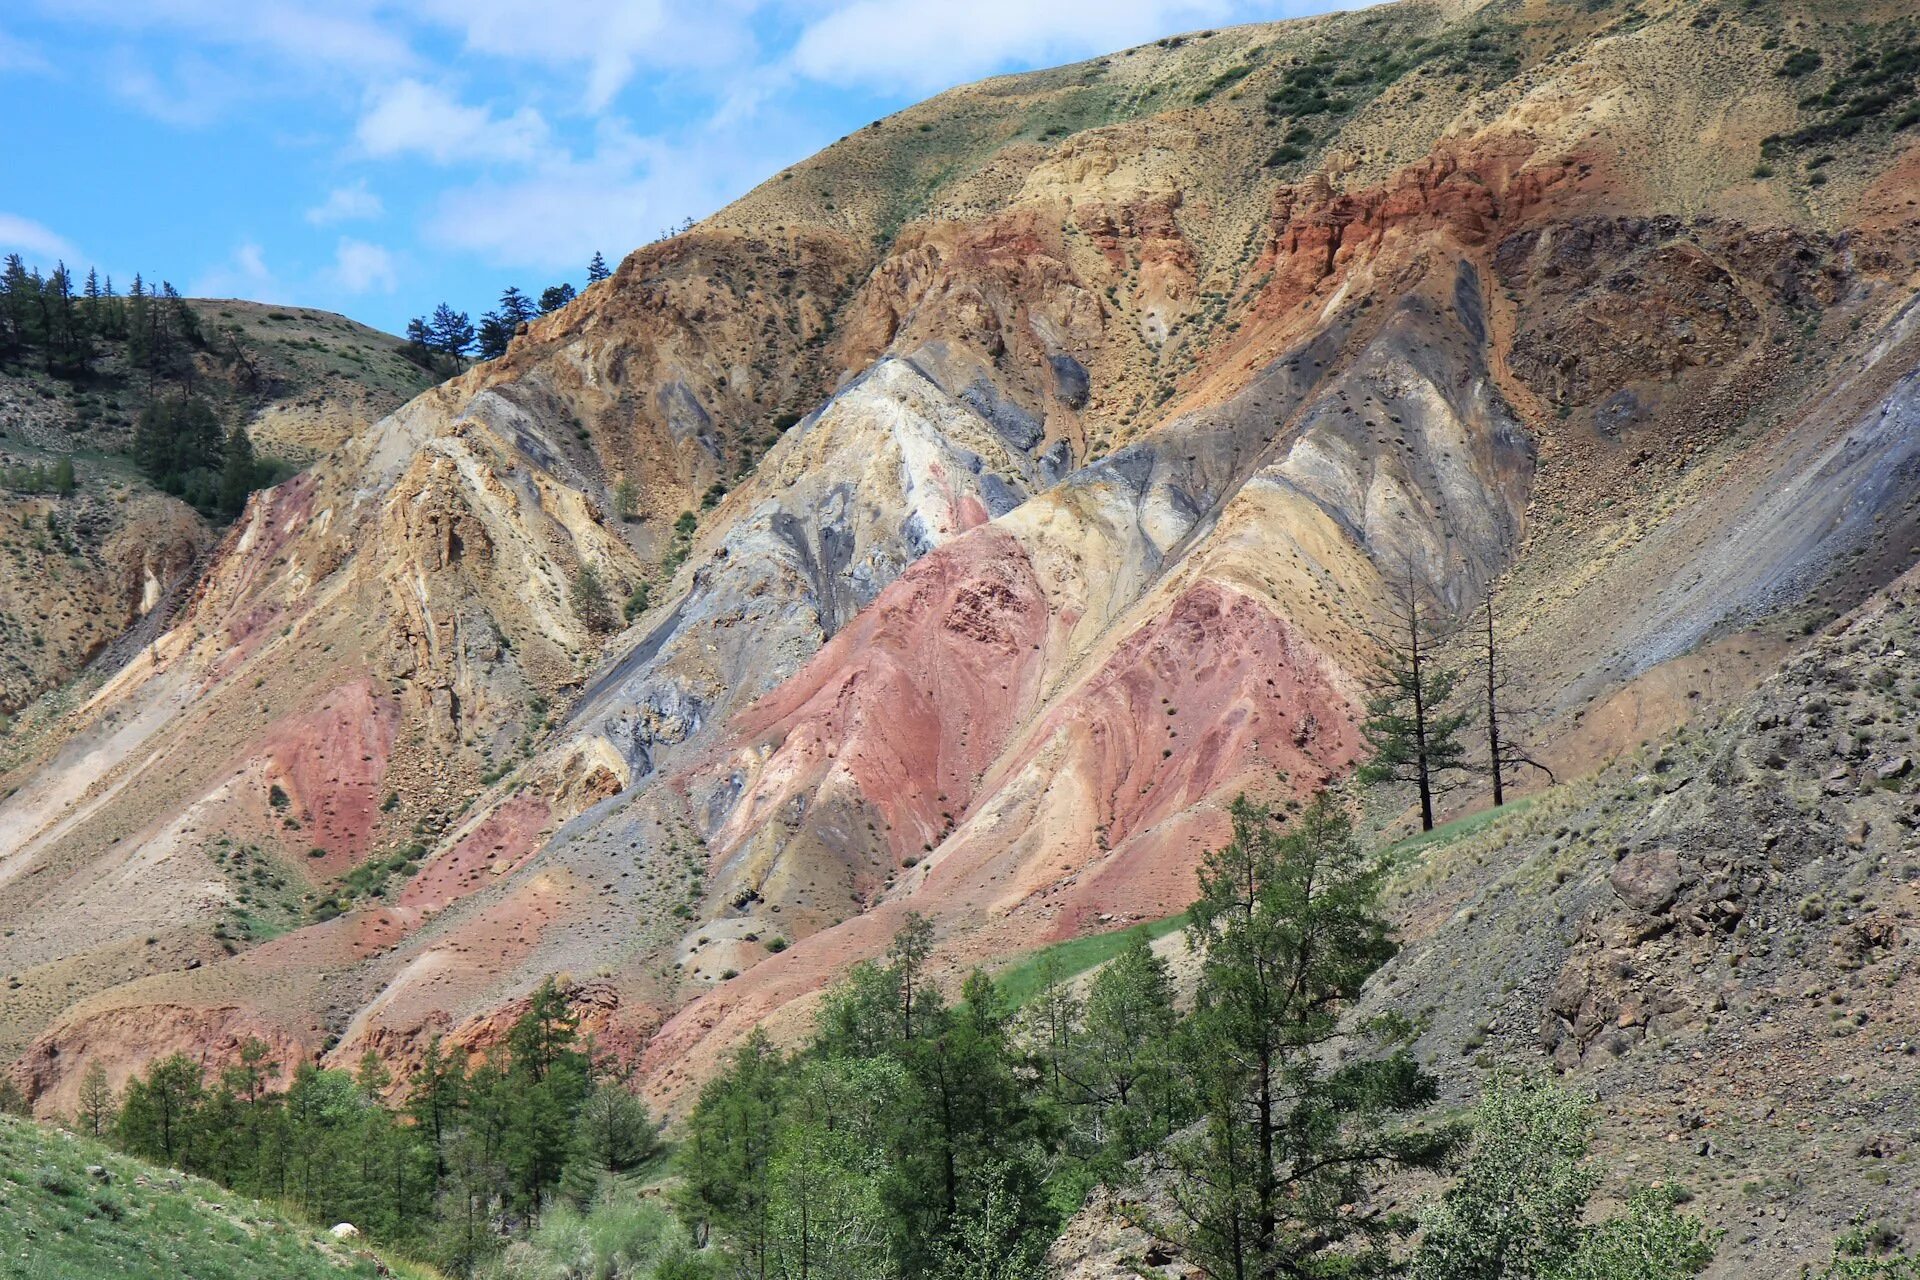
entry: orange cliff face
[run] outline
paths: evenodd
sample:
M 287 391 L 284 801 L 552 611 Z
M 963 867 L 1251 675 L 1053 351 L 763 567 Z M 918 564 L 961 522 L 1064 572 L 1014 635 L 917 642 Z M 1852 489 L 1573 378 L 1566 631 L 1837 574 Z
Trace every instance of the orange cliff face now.
M 197 1046 L 210 1063 L 259 1034 L 285 1059 L 414 1061 L 435 1033 L 484 1052 L 542 976 L 566 974 L 595 1027 L 674 1106 L 752 1024 L 798 1037 L 821 990 L 917 910 L 935 921 L 941 974 L 1181 907 L 1237 793 L 1280 803 L 1344 777 L 1362 750 L 1358 724 L 1385 584 L 1411 572 L 1436 610 L 1462 614 L 1496 584 L 1513 626 L 1509 658 L 1572 772 L 1597 763 L 1584 708 L 1673 671 L 1725 635 L 1826 594 L 1844 606 L 1899 572 L 1902 377 L 1911 370 L 1916 219 L 1898 200 L 1913 154 L 1894 133 L 1865 135 L 1821 187 L 1752 178 L 1759 143 L 1716 114 L 1719 68 L 1763 57 L 1768 31 L 1742 17 L 1547 15 L 1415 3 L 1295 24 L 1241 28 L 952 92 L 856 134 L 678 238 L 646 248 L 487 364 L 413 400 L 248 508 L 171 622 L 0 776 L 1 1045 L 43 1112 L 67 1108 L 90 1057 L 121 1076 L 163 1052 Z M 1288 77 L 1330 59 L 1352 73 L 1344 107 L 1301 114 Z M 1783 133 L 1801 110 L 1794 87 L 1754 71 L 1745 109 Z M 575 581 L 590 565 L 624 619 L 610 628 L 576 608 Z M 1861 506 L 1808 495 L 1838 476 Z M 247 937 L 236 922 L 267 913 L 277 937 Z M 1366 52 L 1412 50 L 1391 76 Z

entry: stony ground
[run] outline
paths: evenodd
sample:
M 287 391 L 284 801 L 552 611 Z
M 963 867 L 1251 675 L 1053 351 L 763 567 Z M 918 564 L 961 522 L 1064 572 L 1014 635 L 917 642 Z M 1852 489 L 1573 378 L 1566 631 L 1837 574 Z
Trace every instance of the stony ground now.
M 542 974 L 570 974 L 606 1043 L 635 1054 L 660 1103 L 674 1107 L 748 1025 L 797 1035 L 823 985 L 884 943 L 908 909 L 935 918 L 943 973 L 1179 907 L 1237 789 L 1307 792 L 1350 766 L 1380 601 L 1409 572 L 1441 610 L 1465 614 L 1492 585 L 1543 753 L 1568 782 L 1495 823 L 1409 849 L 1403 899 L 1410 950 L 1381 989 L 1432 1015 L 1427 1047 L 1463 1097 L 1483 1055 L 1518 1054 L 1583 1072 L 1607 1090 L 1622 1131 L 1679 1161 L 1705 1140 L 1667 1089 L 1767 1048 L 1866 1081 L 1876 1032 L 1807 997 L 1831 948 L 1786 945 L 1853 925 L 1850 805 L 1905 794 L 1829 774 L 1835 733 L 1874 733 L 1859 769 L 1889 765 L 1891 725 L 1756 730 L 1790 768 L 1699 753 L 1760 679 L 1852 611 L 1914 563 L 1920 236 L 1902 6 L 1816 2 L 1403 5 L 1297 23 L 1186 35 L 1071 67 L 963 88 L 861 130 L 683 236 L 646 248 L 490 363 L 412 400 L 253 505 L 165 628 L 82 693 L 31 707 L 0 750 L 1 1045 L 42 1108 L 64 1107 L 89 1055 L 119 1077 L 176 1046 L 224 1054 L 245 1035 L 342 1063 L 370 1047 L 402 1064 L 435 1032 L 484 1045 Z M 1834 1149 L 1868 1140 L 1786 1091 L 1774 1121 L 1715 1113 L 1716 1127 Z M 1760 1192 L 1747 1257 L 1784 1258 L 1838 1203 Z M 1866 813 L 1865 851 L 1899 843 L 1888 815 Z

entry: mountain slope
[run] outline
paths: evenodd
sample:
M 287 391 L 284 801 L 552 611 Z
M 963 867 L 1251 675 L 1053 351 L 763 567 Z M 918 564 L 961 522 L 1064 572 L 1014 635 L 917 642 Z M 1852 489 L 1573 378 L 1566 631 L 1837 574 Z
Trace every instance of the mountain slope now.
M 150 1280 L 187 1275 L 199 1280 L 247 1280 L 266 1275 L 295 1280 L 324 1280 L 395 1275 L 389 1266 L 367 1250 L 333 1240 L 206 1181 L 146 1165 L 93 1142 L 0 1115 L 0 1223 L 9 1242 L 4 1274 L 24 1280 L 58 1280 L 111 1275 Z M 404 1267 L 401 1274 L 423 1274 Z
M 188 300 L 199 334 L 174 373 L 183 383 L 155 379 L 136 365 L 129 339 L 96 333 L 85 372 L 54 378 L 29 357 L 0 370 L 0 576 L 0 714 L 13 714 L 66 680 L 118 638 L 122 652 L 138 645 L 131 629 L 156 634 L 213 542 L 213 529 L 185 503 L 153 489 L 129 460 L 135 424 L 146 401 L 188 387 L 217 405 L 225 421 L 245 427 L 259 453 L 301 464 L 329 451 L 438 379 L 405 356 L 401 341 L 330 313 L 231 300 Z M 71 495 L 23 482 L 51 473 L 64 458 L 73 465 L 75 486 Z
M 1179 908 L 1237 790 L 1296 797 L 1352 764 L 1372 629 L 1392 582 L 1463 614 L 1493 585 L 1546 758 L 1573 776 L 1744 692 L 1821 621 L 1870 597 L 1913 562 L 1920 172 L 1904 51 L 1920 36 L 1904 6 L 1426 3 L 1174 38 L 1075 66 L 958 89 L 858 132 L 677 239 L 647 248 L 488 364 L 417 398 L 249 507 L 177 620 L 0 779 L 0 965 L 10 984 L 0 1039 L 41 1108 L 65 1107 L 87 1060 L 120 1076 L 178 1046 L 219 1056 L 251 1033 L 294 1055 L 414 1057 L 433 1033 L 485 1046 L 541 974 L 566 973 L 600 1040 L 632 1054 L 670 1105 L 754 1022 L 791 1032 L 846 963 L 878 952 L 909 909 L 934 920 L 943 971 Z M 620 630 L 580 603 L 583 568 L 635 613 Z M 1819 50 L 1818 70 L 1784 73 L 1795 49 Z

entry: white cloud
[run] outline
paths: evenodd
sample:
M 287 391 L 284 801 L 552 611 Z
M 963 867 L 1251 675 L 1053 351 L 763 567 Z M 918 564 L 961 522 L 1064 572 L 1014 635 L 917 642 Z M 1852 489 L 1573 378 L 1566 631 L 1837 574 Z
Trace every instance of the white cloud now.
M 673 186 L 645 173 L 602 161 L 563 160 L 544 166 L 530 177 L 510 182 L 486 181 L 444 193 L 426 231 L 431 241 L 445 248 L 473 253 L 496 267 L 521 266 L 575 271 L 598 249 L 614 259 L 652 236 L 661 226 L 682 215 Z
M 380 158 L 419 154 L 443 164 L 465 161 L 525 162 L 536 157 L 550 145 L 550 132 L 539 112 L 525 106 L 509 117 L 497 118 L 485 107 L 467 106 L 440 89 L 407 77 L 377 92 L 357 125 L 356 138 L 367 153 Z
M 397 286 L 397 276 L 391 254 L 385 247 L 350 238 L 342 238 L 337 245 L 334 265 L 325 274 L 331 284 L 348 294 L 393 293 Z
M 203 128 L 229 114 L 237 105 L 256 95 L 257 90 L 243 69 L 226 60 L 211 59 L 191 50 L 168 58 L 131 46 L 122 46 L 102 52 L 91 72 L 95 80 L 141 111 L 165 123 L 184 128 Z
M 204 272 L 190 282 L 186 291 L 189 296 L 206 298 L 229 297 L 247 300 L 277 302 L 286 300 L 273 272 L 267 266 L 263 249 L 258 243 L 246 242 L 238 246 L 227 260 Z
M 469 51 L 512 61 L 534 63 L 553 68 L 584 68 L 586 75 L 579 87 L 587 111 L 602 110 L 642 67 L 683 73 L 691 69 L 743 70 L 755 60 L 752 24 L 763 5 L 756 0 L 709 0 L 702 4 L 671 4 L 661 0 L 569 0 L 565 3 L 530 6 L 526 0 L 418 0 L 418 13 L 461 34 Z
M 715 208 L 804 151 L 780 130 L 761 128 L 700 135 L 681 145 L 637 135 L 614 121 L 598 129 L 592 151 L 582 157 L 556 151 L 513 180 L 491 179 L 443 192 L 424 233 L 434 247 L 474 253 L 493 266 L 576 272 L 596 249 L 614 258 L 647 241 L 682 217 Z
M 40 223 L 21 216 L 0 212 L 0 248 L 19 253 L 36 263 L 50 264 L 57 259 L 78 260 L 79 254 L 72 243 Z
M 898 0 L 850 0 L 807 25 L 794 46 L 791 60 L 800 73 L 832 84 L 852 81 L 883 88 L 930 92 L 1001 69 L 1011 63 L 1038 64 L 1089 56 L 1191 28 L 1252 19 L 1249 9 L 1274 9 L 1279 5 L 1236 3 L 1229 0 L 969 0 L 965 3 L 902 3 Z
M 403 68 L 417 61 L 399 24 L 376 12 L 380 6 L 370 0 L 158 0 L 41 0 L 41 7 L 66 19 L 78 19 L 130 33 L 174 32 L 208 44 L 270 55 L 285 65 L 307 69 L 342 68 L 369 75 Z
M 10 34 L 4 30 L 0 30 L 0 73 L 11 72 L 23 72 L 40 74 L 52 71 L 52 64 L 38 47 Z
M 347 221 L 376 219 L 384 214 L 384 206 L 379 196 L 369 191 L 365 178 L 351 185 L 334 188 L 322 203 L 307 210 L 305 216 L 308 222 L 317 226 L 327 226 Z

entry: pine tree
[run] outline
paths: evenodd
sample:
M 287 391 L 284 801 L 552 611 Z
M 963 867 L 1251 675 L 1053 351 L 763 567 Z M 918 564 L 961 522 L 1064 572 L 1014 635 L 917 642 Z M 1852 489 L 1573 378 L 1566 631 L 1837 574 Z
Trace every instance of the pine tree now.
M 432 1150 L 435 1188 L 447 1172 L 447 1151 L 449 1139 L 465 1099 L 466 1089 L 466 1066 L 464 1054 L 443 1054 L 439 1035 L 430 1038 L 420 1066 L 412 1079 L 406 1110 Z
M 1341 1017 L 1369 975 L 1394 953 L 1393 940 L 1379 901 L 1387 863 L 1361 850 L 1344 810 L 1322 792 L 1287 833 L 1242 796 L 1232 805 L 1233 840 L 1204 859 L 1189 938 L 1204 960 L 1185 1040 L 1199 1088 L 1203 1125 L 1174 1149 L 1180 1234 L 1208 1276 L 1225 1277 L 1307 1274 L 1317 1259 L 1337 1249 L 1349 1275 L 1369 1274 L 1386 1266 L 1385 1239 L 1403 1223 L 1342 1208 L 1360 1200 L 1367 1179 L 1385 1164 L 1435 1164 L 1447 1149 L 1446 1136 L 1395 1129 L 1396 1118 L 1431 1101 L 1435 1086 L 1405 1050 L 1404 1034 L 1382 1034 L 1384 1043 L 1370 1047 L 1365 1035 L 1342 1030 Z
M 682 1179 L 678 1196 L 683 1213 L 692 1220 L 696 1242 L 703 1247 L 714 1230 L 723 1231 L 739 1244 L 750 1271 L 760 1273 L 772 1239 L 772 1167 L 781 1106 L 780 1076 L 785 1061 L 757 1026 L 733 1053 L 725 1071 L 705 1086 L 685 1129 L 678 1160 Z
M 900 1260 L 905 1274 L 924 1274 L 933 1268 L 941 1242 L 981 1209 L 991 1187 L 1009 1196 L 1020 1237 L 1038 1230 L 1045 1215 L 1041 1177 L 1029 1158 L 1048 1144 L 1045 1117 L 1032 1105 L 1014 1071 L 1006 1023 L 991 982 L 976 970 L 963 986 L 961 1007 L 950 1011 L 934 1001 L 916 1003 L 917 1037 L 903 1042 L 898 1050 L 914 1087 L 901 1111 L 898 1190 L 894 1203 L 901 1220 Z
M 1176 1096 L 1177 1065 L 1172 1056 L 1177 1022 L 1172 977 L 1167 963 L 1154 953 L 1144 930 L 1135 930 L 1124 950 L 1099 970 L 1088 993 L 1084 1025 L 1078 1045 L 1075 1074 L 1102 1120 L 1097 1135 L 1119 1160 L 1128 1160 L 1171 1132 L 1186 1115 Z
M 118 1107 L 116 1096 L 108 1080 L 104 1067 L 97 1059 L 89 1063 L 81 1079 L 78 1098 L 80 1126 L 84 1128 L 90 1137 L 99 1139 L 113 1126 Z
M 498 314 L 507 327 L 510 335 L 520 325 L 532 320 L 538 313 L 534 303 L 515 286 L 510 285 L 503 292 L 499 300 Z
M 204 1078 L 199 1065 L 178 1052 L 153 1064 L 145 1075 L 129 1081 L 115 1131 L 119 1145 L 126 1150 L 173 1167 L 189 1167 L 194 1125 L 205 1095 Z
M 184 493 L 195 472 L 210 474 L 224 466 L 227 439 L 210 404 L 198 397 L 181 395 L 149 401 L 136 424 L 133 445 L 134 462 L 156 485 L 169 492 Z
M 0 275 L 0 348 L 11 358 L 16 358 L 28 348 L 32 315 L 38 305 L 36 288 L 21 256 L 17 252 L 6 256 L 4 270 Z
M 614 629 L 615 621 L 608 595 L 596 569 L 591 565 L 583 564 L 576 574 L 570 586 L 569 601 L 576 618 L 593 634 L 603 634 Z
M 498 312 L 490 311 L 483 315 L 476 331 L 475 344 L 478 358 L 484 361 L 498 359 L 506 353 L 514 335 L 514 324 Z
M 546 315 L 558 310 L 565 306 L 575 298 L 576 292 L 572 284 L 564 282 L 544 288 L 539 300 L 539 314 Z
M 154 337 L 150 354 L 150 368 L 156 377 L 176 379 L 189 396 L 193 393 L 195 368 L 192 351 L 204 343 L 197 316 L 171 283 L 163 279 L 160 300 L 148 310 Z
M 607 1081 L 599 1084 L 587 1098 L 580 1112 L 580 1148 L 596 1167 L 609 1173 L 625 1173 L 650 1159 L 659 1149 L 658 1131 L 643 1101 L 618 1083 Z
M 457 311 L 445 302 L 437 305 L 427 326 L 431 335 L 428 345 L 434 350 L 453 357 L 464 357 L 471 351 L 476 337 L 474 326 L 466 313 Z
M 503 1153 L 515 1202 L 531 1216 L 537 1216 L 551 1189 L 557 1184 L 574 1153 L 577 1114 L 589 1091 L 589 1060 L 578 1044 L 578 1019 L 569 1008 L 556 982 L 548 977 L 535 992 L 526 1011 L 515 1023 L 507 1036 L 508 1068 L 502 1082 L 507 1098 L 507 1126 Z
M 601 253 L 596 250 L 593 255 L 587 269 L 587 278 L 590 285 L 609 278 L 611 273 Z
M 258 465 L 254 449 L 244 425 L 236 424 L 228 434 L 224 446 L 218 494 L 218 506 L 221 513 L 230 518 L 238 515 L 245 507 L 248 497 L 257 485 Z
M 1375 671 L 1362 734 L 1372 753 L 1357 775 L 1362 783 L 1407 783 L 1416 786 L 1423 832 L 1435 824 L 1434 797 L 1449 786 L 1464 766 L 1466 748 L 1459 737 L 1472 718 L 1469 712 L 1451 710 L 1459 673 L 1439 663 L 1436 629 L 1425 610 L 1409 563 L 1404 581 L 1393 590 L 1388 625 L 1377 639 L 1383 652 Z
M 1082 1089 L 1074 1074 L 1078 1068 L 1076 1049 L 1082 1010 L 1081 1001 L 1075 996 L 1057 956 L 1049 950 L 1041 960 L 1039 993 L 1027 1008 L 1025 1019 L 1029 1032 L 1041 1042 L 1040 1056 L 1044 1082 L 1051 1097 L 1057 1103 L 1067 1103 L 1071 1093 L 1076 1099 Z
M 1530 767 L 1544 774 L 1550 784 L 1555 780 L 1552 770 L 1534 758 L 1520 742 L 1512 723 L 1518 714 L 1511 703 L 1511 683 L 1507 668 L 1501 664 L 1496 630 L 1493 587 L 1489 583 L 1483 600 L 1484 642 L 1480 657 L 1485 699 L 1482 711 L 1487 738 L 1487 771 L 1491 784 L 1493 805 L 1500 808 L 1505 802 L 1505 782 L 1509 771 L 1523 767 Z
M 900 1022 L 899 1039 L 910 1042 L 915 1036 L 916 1003 L 931 1003 L 921 985 L 926 963 L 931 954 L 933 939 L 932 923 L 918 912 L 911 911 L 889 947 L 888 956 L 892 963 L 890 971 L 896 985 Z

